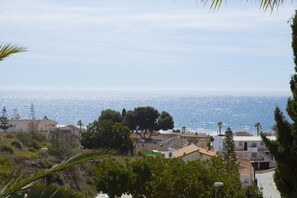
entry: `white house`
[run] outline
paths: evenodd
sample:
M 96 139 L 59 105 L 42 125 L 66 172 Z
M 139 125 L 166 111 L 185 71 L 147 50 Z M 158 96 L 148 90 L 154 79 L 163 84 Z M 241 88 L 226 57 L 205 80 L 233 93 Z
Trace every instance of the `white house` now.
M 253 165 L 255 170 L 262 170 L 271 168 L 275 166 L 275 161 L 271 155 L 270 155 L 269 151 L 263 142 L 260 136 L 234 136 L 233 139 L 234 139 L 235 149 L 234 149 L 237 154 L 237 156 L 246 157 L 250 159 L 250 161 Z M 216 152 L 221 152 L 223 149 L 223 144 L 224 136 L 216 136 L 215 135 L 213 145 L 215 153 Z M 276 136 L 267 136 L 268 139 L 272 140 L 276 140 Z
M 198 147 L 194 144 L 191 144 L 187 146 L 180 149 L 174 150 L 172 153 L 172 158 L 181 158 L 183 161 L 188 162 L 186 161 L 200 160 L 204 160 L 211 159 L 214 155 L 215 157 L 216 153 L 203 148 Z
M 32 130 L 43 132 L 47 132 L 51 131 L 56 128 L 57 122 L 52 120 L 37 120 L 19 119 L 11 119 L 13 120 L 8 120 L 8 124 L 11 126 L 5 131 L 10 132 L 25 132 L 34 131 Z M 4 130 L 0 129 L 0 132 L 4 132 Z

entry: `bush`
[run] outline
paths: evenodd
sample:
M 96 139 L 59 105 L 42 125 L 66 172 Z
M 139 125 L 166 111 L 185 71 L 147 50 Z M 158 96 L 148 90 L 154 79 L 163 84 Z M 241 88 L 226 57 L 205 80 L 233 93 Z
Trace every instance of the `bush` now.
M 43 142 L 47 139 L 45 134 L 41 132 L 34 132 L 33 135 L 33 139 L 34 139 L 40 142 Z
M 11 138 L 9 139 L 14 138 L 14 135 L 10 134 L 6 134 L 2 137 L 7 138 Z
M 41 144 L 35 140 L 32 140 L 31 144 L 31 148 L 32 146 L 33 148 L 38 150 L 41 149 Z
M 15 140 L 11 142 L 11 145 L 21 150 L 22 150 L 23 146 L 22 148 L 22 144 L 18 141 Z
M 16 135 L 19 140 L 25 145 L 27 146 L 31 146 L 32 140 L 32 135 L 30 133 L 26 132 L 21 132 Z
M 14 152 L 13 148 L 8 145 L 1 145 L 0 147 L 0 151 L 3 152 L 7 152 L 11 154 L 15 153 Z

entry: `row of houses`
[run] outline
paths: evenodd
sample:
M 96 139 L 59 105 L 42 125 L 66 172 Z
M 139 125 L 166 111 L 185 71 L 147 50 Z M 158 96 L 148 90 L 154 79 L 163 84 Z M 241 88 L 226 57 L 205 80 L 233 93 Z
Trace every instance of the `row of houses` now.
M 160 153 L 165 158 L 179 158 L 186 162 L 196 160 L 207 160 L 222 152 L 223 148 L 224 136 L 215 136 L 212 145 L 213 149 L 209 151 L 207 144 L 209 140 L 206 134 L 200 133 L 196 134 L 192 133 L 171 133 L 169 134 L 160 134 L 160 136 L 152 142 L 148 143 L 139 142 L 136 146 L 137 150 L 146 149 L 150 149 Z M 274 158 L 270 155 L 269 151 L 259 136 L 253 136 L 248 133 L 235 133 L 234 140 L 236 157 L 239 165 L 240 180 L 241 180 L 243 186 L 253 185 L 255 179 L 255 171 L 274 168 L 276 164 Z M 271 140 L 276 140 L 275 136 L 267 136 Z
M 58 122 L 51 120 L 38 120 L 20 119 L 12 119 L 8 121 L 9 128 L 5 131 L 8 132 L 24 132 L 33 131 L 44 132 L 45 134 L 49 134 L 52 130 L 58 129 L 62 131 L 67 133 L 67 132 L 72 135 L 79 138 L 80 136 L 80 129 L 77 127 L 73 125 L 58 125 Z M 0 132 L 4 132 L 4 130 L 0 128 Z

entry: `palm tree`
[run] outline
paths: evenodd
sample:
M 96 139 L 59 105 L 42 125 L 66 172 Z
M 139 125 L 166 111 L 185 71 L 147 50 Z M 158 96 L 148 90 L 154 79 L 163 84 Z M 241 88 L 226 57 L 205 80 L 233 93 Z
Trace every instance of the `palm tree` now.
M 80 119 L 77 123 L 77 124 L 80 128 L 80 133 L 83 125 L 83 124 L 81 120 Z
M 26 48 L 19 45 L 13 44 L 0 44 L 0 61 L 1 61 L 11 55 L 11 54 L 23 52 L 27 51 L 27 49 Z
M 22 198 L 28 191 L 29 195 L 32 190 L 35 194 L 40 196 L 33 196 L 35 197 L 57 197 L 53 195 L 55 195 L 58 191 L 62 191 L 65 189 L 55 188 L 51 188 L 52 190 L 43 187 L 34 186 L 34 183 L 38 180 L 47 176 L 52 173 L 59 172 L 90 160 L 97 159 L 98 157 L 102 157 L 106 156 L 111 152 L 104 150 L 87 150 L 72 157 L 60 163 L 55 165 L 48 169 L 43 170 L 29 176 L 25 177 L 20 177 L 13 180 L 5 184 L 0 186 L 0 198 L 11 197 L 19 197 L 19 195 L 23 195 Z M 47 196 L 43 196 L 43 194 L 46 191 Z
M 260 6 L 260 8 L 266 11 L 268 9 L 270 9 L 272 12 L 274 8 L 279 6 L 284 3 L 284 0 L 259 0 Z M 211 5 L 210 9 L 214 10 L 218 9 L 221 5 L 223 1 L 224 0 L 201 0 L 201 2 L 203 2 L 205 4 L 210 1 L 211 1 Z M 248 0 L 246 1 L 250 1 L 252 0 Z M 292 1 L 293 3 L 293 0 Z
M 257 130 L 257 137 L 259 134 L 260 129 L 262 129 L 262 127 L 260 123 L 258 122 L 254 124 L 254 128 L 255 126 Z
M 221 135 L 221 131 L 223 124 L 222 122 L 218 122 L 217 125 L 219 128 L 219 135 Z

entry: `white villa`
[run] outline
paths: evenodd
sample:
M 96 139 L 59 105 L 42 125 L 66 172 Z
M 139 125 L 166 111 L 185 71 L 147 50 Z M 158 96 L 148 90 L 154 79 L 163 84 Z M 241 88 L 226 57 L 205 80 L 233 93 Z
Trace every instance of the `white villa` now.
M 47 132 L 51 131 L 56 128 L 57 122 L 52 120 L 38 120 L 20 119 L 11 119 L 13 120 L 8 120 L 8 124 L 11 126 L 5 131 L 10 132 L 26 132 L 34 130 L 37 131 L 43 132 Z M 0 132 L 4 132 L 4 130 L 0 129 Z
M 267 169 L 272 168 L 275 166 L 275 161 L 271 155 L 270 155 L 269 151 L 263 142 L 260 136 L 234 136 L 235 150 L 237 156 L 246 157 L 248 158 L 253 165 L 254 169 L 257 170 L 263 170 Z M 216 136 L 215 135 L 213 145 L 215 153 L 216 152 L 221 152 L 223 148 L 223 142 L 224 136 Z M 274 136 L 267 136 L 267 138 L 271 140 L 275 140 L 277 138 Z

